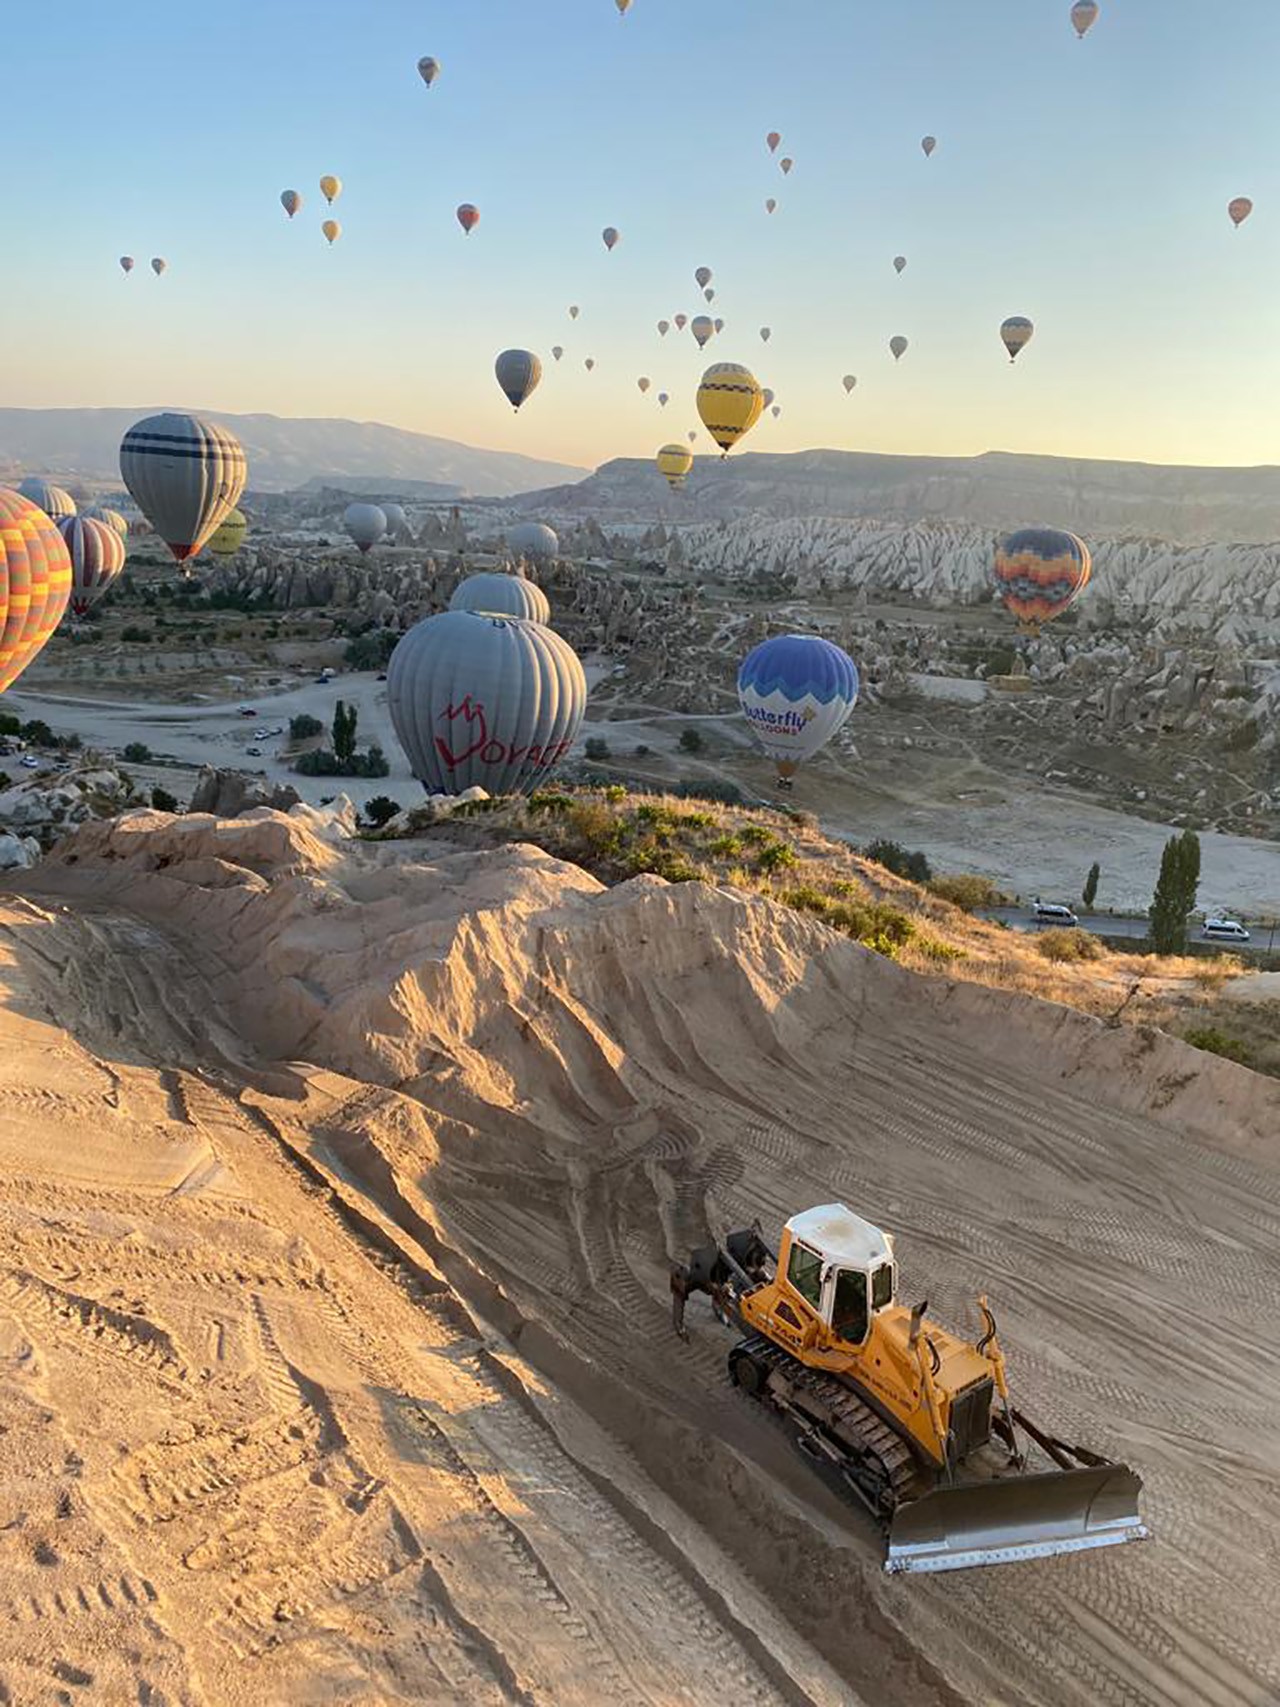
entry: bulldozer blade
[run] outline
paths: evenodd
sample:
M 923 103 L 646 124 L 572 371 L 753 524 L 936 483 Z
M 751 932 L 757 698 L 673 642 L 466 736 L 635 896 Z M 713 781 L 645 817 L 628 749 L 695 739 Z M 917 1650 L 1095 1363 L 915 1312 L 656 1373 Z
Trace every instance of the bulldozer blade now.
M 1148 1536 L 1137 1506 L 1141 1479 L 1124 1464 L 1107 1464 L 1096 1467 L 1034 1474 L 959 1486 L 943 1486 L 898 1508 L 892 1523 L 885 1566 L 887 1572 L 936 1572 L 981 1565 L 1006 1563 L 1140 1540 Z

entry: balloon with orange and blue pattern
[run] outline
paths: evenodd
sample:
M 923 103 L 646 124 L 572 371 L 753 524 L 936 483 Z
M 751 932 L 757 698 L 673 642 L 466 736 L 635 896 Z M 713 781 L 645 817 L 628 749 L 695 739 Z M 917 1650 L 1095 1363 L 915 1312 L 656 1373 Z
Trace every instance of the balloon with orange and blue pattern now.
M 63 617 L 71 592 L 72 568 L 67 546 L 55 523 L 38 506 L 11 489 L 0 487 L 0 693 L 8 689 L 45 645 Z
M 1091 556 L 1088 546 L 1076 534 L 1054 528 L 1030 528 L 1013 533 L 1001 542 L 996 551 L 994 573 L 1000 598 L 1024 631 L 1032 633 L 1067 610 L 1086 587 L 1091 577 Z

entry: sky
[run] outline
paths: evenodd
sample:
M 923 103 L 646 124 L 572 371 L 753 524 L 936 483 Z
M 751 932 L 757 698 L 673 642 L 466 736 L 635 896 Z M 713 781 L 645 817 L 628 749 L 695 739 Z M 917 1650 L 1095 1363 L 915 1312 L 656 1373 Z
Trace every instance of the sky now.
M 710 359 L 745 362 L 782 405 L 743 442 L 753 450 L 846 449 L 964 456 L 989 449 L 1216 465 L 1280 463 L 1280 5 L 1264 0 L 1108 0 L 1086 41 L 1076 40 L 1064 0 L 635 0 L 624 19 L 611 0 L 66 0 L 6 0 L 0 155 L 6 162 L 0 403 L 34 407 L 171 404 L 207 410 L 352 417 L 587 466 L 656 449 L 696 427 L 696 380 Z M 538 351 L 547 370 L 539 390 L 515 417 L 493 381 L 493 356 L 512 345 Z M 704 309 L 692 272 L 710 265 L 725 329 L 702 356 L 688 333 L 658 337 L 657 320 Z M 997 329 L 1013 313 L 1033 318 L 1036 338 L 1011 368 Z M 326 246 L 319 176 L 340 175 L 342 239 Z M 1225 204 L 1239 194 L 1255 200 L 1252 219 L 1234 231 Z M 481 226 L 465 238 L 453 214 L 463 200 L 480 206 Z M 444 66 L 430 91 L 415 70 L 423 53 Z M 305 197 L 292 222 L 277 199 L 286 187 Z M 911 340 L 899 365 L 887 348 L 895 333 Z M 599 234 L 609 224 L 623 236 L 610 255 Z

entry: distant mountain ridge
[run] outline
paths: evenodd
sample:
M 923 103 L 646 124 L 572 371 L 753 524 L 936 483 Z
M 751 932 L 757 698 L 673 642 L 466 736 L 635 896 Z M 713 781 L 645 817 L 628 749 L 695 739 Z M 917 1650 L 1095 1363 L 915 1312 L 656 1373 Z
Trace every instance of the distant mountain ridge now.
M 738 454 L 723 462 L 701 455 L 683 493 L 670 493 L 651 461 L 631 459 L 612 460 L 578 485 L 524 495 L 520 507 L 544 516 L 696 522 L 730 520 L 756 515 L 778 521 L 790 518 L 873 519 L 906 523 L 944 521 L 1003 529 L 1029 525 L 1057 525 L 1090 535 L 1153 538 L 1179 543 L 1269 543 L 1280 539 L 1280 467 L 1224 468 L 1177 466 L 992 452 L 973 457 L 929 457 L 815 450 L 789 454 Z
M 492 451 L 381 424 L 333 418 L 293 418 L 262 414 L 241 415 L 197 408 L 192 411 L 224 424 L 240 438 L 248 454 L 250 490 L 284 491 L 315 481 L 339 486 L 345 480 L 370 480 L 386 488 L 399 479 L 445 488 L 450 496 L 507 497 L 538 485 L 573 483 L 588 471 L 511 452 Z M 0 481 L 30 473 L 68 480 L 119 480 L 118 447 L 125 430 L 137 419 L 175 404 L 130 408 L 0 409 Z

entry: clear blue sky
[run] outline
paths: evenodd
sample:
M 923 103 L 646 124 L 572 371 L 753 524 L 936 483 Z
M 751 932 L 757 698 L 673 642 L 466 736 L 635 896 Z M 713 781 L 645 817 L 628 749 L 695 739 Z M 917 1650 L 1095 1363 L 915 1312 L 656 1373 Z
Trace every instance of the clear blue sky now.
M 5 18 L 3 403 L 32 406 L 174 403 L 219 410 L 350 416 L 592 465 L 618 454 L 646 454 L 697 424 L 692 396 L 703 362 L 688 334 L 658 339 L 657 319 L 702 308 L 692 269 L 711 265 L 726 328 L 707 358 L 748 362 L 785 408 L 746 441 L 753 450 L 822 446 L 962 454 L 990 448 L 1205 463 L 1280 463 L 1280 7 L 1275 0 L 1109 0 L 1086 42 L 1075 40 L 1067 0 L 641 0 L 620 20 L 612 0 L 74 0 L 12 4 Z M 494 353 L 510 344 L 536 349 L 548 369 L 540 390 L 516 419 L 492 379 Z M 997 340 L 999 321 L 1018 312 L 1036 321 L 1036 339 L 1011 370 Z M 343 239 L 327 249 L 318 177 L 341 175 Z M 784 180 L 763 139 L 774 127 L 797 164 Z M 1224 208 L 1237 193 L 1255 199 L 1253 219 L 1234 232 Z M 481 227 L 464 239 L 453 210 L 464 199 L 481 206 Z M 289 223 L 277 198 L 286 186 L 304 193 L 304 210 Z M 425 52 L 445 67 L 429 92 L 415 73 Z M 895 368 L 886 341 L 898 332 L 912 347 Z M 624 236 L 611 256 L 599 236 L 608 223 Z M 171 263 L 159 282 L 146 265 L 154 253 Z M 926 131 L 940 139 L 931 161 L 918 146 Z

